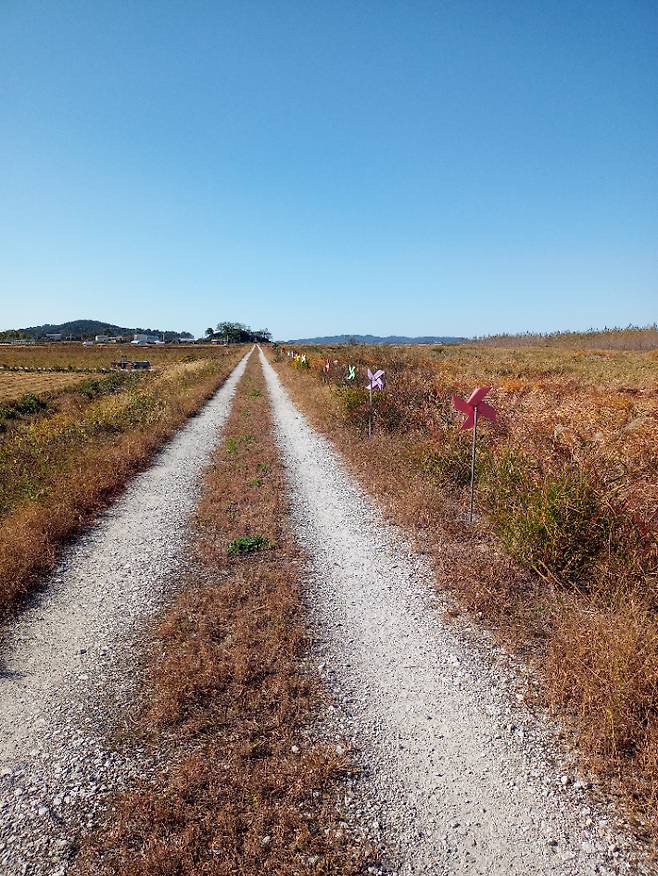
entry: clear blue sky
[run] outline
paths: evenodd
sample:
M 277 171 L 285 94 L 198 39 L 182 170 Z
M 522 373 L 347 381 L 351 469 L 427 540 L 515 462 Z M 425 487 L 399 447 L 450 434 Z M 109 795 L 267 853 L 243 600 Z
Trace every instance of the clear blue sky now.
M 655 1 L 379 0 L 199 2 L 195 0 L 0 0 L 0 329 L 83 317 L 199 332 L 223 318 L 270 328 L 279 338 L 348 332 L 463 335 L 652 322 L 658 318 L 658 6 Z

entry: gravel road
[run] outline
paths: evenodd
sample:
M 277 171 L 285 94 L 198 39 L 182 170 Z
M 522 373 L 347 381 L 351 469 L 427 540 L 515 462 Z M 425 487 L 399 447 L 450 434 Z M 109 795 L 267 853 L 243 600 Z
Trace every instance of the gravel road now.
M 186 524 L 196 505 L 202 473 L 227 418 L 235 388 L 246 367 L 247 354 L 207 405 L 174 436 L 147 471 L 134 478 L 120 499 L 102 516 L 98 524 L 67 550 L 39 600 L 0 634 L 6 643 L 0 658 L 0 873 L 4 876 L 27 873 L 62 876 L 74 855 L 80 826 L 91 825 L 106 794 L 133 780 L 142 767 L 138 752 L 117 753 L 107 739 L 122 712 L 128 713 L 134 704 L 134 682 L 142 654 L 140 633 L 143 625 L 174 591 L 185 564 Z
M 273 404 L 277 432 L 292 492 L 293 512 L 300 541 L 309 556 L 312 570 L 305 593 L 318 645 L 318 662 L 336 696 L 348 736 L 352 738 L 365 772 L 363 807 L 393 851 L 399 874 L 454 874 L 516 876 L 531 874 L 568 874 L 649 873 L 649 866 L 639 863 L 632 841 L 620 832 L 614 804 L 594 799 L 546 719 L 533 717 L 523 704 L 524 684 L 505 653 L 482 635 L 444 623 L 432 571 L 399 529 L 387 523 L 373 502 L 361 491 L 331 444 L 314 430 L 296 408 L 261 352 L 261 358 Z

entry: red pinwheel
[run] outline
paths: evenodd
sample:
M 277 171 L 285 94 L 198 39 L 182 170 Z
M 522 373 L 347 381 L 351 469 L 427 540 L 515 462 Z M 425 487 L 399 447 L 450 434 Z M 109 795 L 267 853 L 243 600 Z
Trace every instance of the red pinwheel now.
M 475 389 L 469 398 L 465 401 L 457 396 L 453 396 L 453 404 L 456 409 L 466 415 L 466 418 L 462 424 L 460 429 L 465 430 L 473 428 L 476 424 L 478 416 L 482 416 L 495 422 L 496 416 L 496 411 L 489 405 L 481 400 L 490 392 L 491 387 L 480 387 Z

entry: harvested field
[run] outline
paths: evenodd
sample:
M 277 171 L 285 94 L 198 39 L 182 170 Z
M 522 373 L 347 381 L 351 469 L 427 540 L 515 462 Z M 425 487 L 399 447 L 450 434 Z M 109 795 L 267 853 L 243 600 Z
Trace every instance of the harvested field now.
M 0 371 L 0 402 L 14 401 L 27 394 L 40 395 L 50 394 L 65 388 L 71 387 L 85 379 L 86 375 L 78 373 L 39 373 Z
M 113 361 L 117 361 L 123 356 L 130 360 L 139 359 L 147 359 L 155 365 L 164 365 L 182 361 L 191 361 L 195 359 L 222 359 L 230 355 L 230 350 L 220 345 L 160 345 L 139 346 L 127 344 L 105 344 L 86 347 L 77 341 L 27 346 L 0 346 L 0 369 L 21 368 L 29 368 L 65 370 L 89 370 L 108 369 Z

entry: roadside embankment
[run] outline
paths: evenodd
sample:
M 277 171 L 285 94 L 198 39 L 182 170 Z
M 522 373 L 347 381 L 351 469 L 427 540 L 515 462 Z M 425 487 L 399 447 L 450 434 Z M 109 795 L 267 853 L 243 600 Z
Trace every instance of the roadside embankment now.
M 643 873 L 647 866 L 644 848 L 629 833 L 618 798 L 594 791 L 552 722 L 540 711 L 535 715 L 537 677 L 509 657 L 489 633 L 466 623 L 447 623 L 441 613 L 457 607 L 435 588 L 452 588 L 452 573 L 468 576 L 492 561 L 484 535 L 458 540 L 463 525 L 447 530 L 432 526 L 432 508 L 426 505 L 422 524 L 434 541 L 431 557 L 425 556 L 404 532 L 386 521 L 380 509 L 357 483 L 330 442 L 310 425 L 287 395 L 270 366 L 266 365 L 280 444 L 288 470 L 299 537 L 313 564 L 305 592 L 323 658 L 340 693 L 371 781 L 374 808 L 385 823 L 387 840 L 398 849 L 403 874 Z M 421 480 L 411 479 L 386 436 L 358 442 L 341 423 L 327 389 L 302 373 L 289 379 L 290 370 L 283 366 L 280 374 L 295 391 L 295 398 L 337 441 L 365 489 L 372 491 L 394 518 L 397 498 L 405 505 L 400 520 L 428 499 Z
M 88 378 L 57 399 L 41 405 L 35 397 L 34 413 L 23 413 L 1 424 L 0 435 L 0 616 L 40 585 L 40 579 L 55 566 L 62 544 L 89 524 L 100 510 L 108 506 L 135 473 L 143 469 L 170 437 L 216 392 L 245 351 L 245 347 L 232 349 L 226 356 L 169 365 L 160 372 L 132 378 L 119 374 Z

